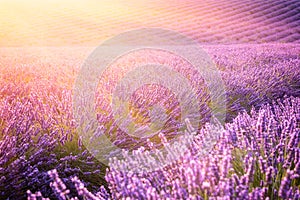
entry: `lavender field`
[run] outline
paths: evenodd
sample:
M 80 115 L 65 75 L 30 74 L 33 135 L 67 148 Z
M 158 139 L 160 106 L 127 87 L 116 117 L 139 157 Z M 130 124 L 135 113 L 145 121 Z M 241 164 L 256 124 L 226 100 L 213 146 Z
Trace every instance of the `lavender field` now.
M 49 1 L 27 0 L 0 0 L 0 200 L 124 200 L 249 200 L 300 200 L 300 0 L 140 0 L 53 0 Z
M 92 48 L 0 48 L 0 73 L 0 199 L 150 199 L 300 199 L 300 44 L 267 44 L 205 45 L 203 47 L 215 62 L 226 88 L 225 101 L 226 108 L 224 122 L 220 123 L 211 123 L 211 113 L 214 107 L 210 105 L 209 95 L 204 93 L 201 84 L 197 85 L 197 98 L 202 104 L 199 111 L 201 118 L 201 125 L 195 128 L 187 119 L 184 124 L 178 123 L 179 104 L 168 91 L 164 91 L 169 98 L 154 91 L 160 91 L 153 86 L 140 91 L 132 101 L 131 107 L 136 123 L 144 125 L 150 121 L 146 110 L 154 102 L 162 101 L 167 108 L 169 117 L 163 131 L 152 137 L 139 139 L 119 133 L 107 107 L 105 98 L 107 93 L 100 86 L 96 99 L 99 125 L 112 142 L 123 148 L 123 160 L 111 157 L 108 166 L 96 159 L 86 147 L 78 133 L 80 124 L 73 116 L 73 87 L 83 61 Z M 182 156 L 155 170 L 141 170 L 141 166 L 148 165 L 147 161 L 155 159 L 158 163 L 170 159 L 170 155 L 184 150 Z M 186 149 L 170 143 L 172 137 L 183 130 L 185 134 L 182 140 L 188 140 L 189 136 L 193 135 Z M 217 133 L 218 138 L 206 154 L 198 154 L 206 147 L 207 138 Z M 189 77 L 194 77 L 189 70 L 182 67 L 183 73 Z M 163 146 L 167 151 L 163 156 L 158 150 Z M 141 99 L 149 100 L 146 103 L 140 104 Z M 128 152 L 133 150 L 133 156 L 129 156 Z

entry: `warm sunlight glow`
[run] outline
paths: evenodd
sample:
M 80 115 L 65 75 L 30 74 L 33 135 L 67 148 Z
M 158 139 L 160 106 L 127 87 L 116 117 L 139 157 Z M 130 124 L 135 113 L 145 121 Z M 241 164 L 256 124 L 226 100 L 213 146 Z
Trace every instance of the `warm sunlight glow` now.
M 225 27 L 228 22 L 222 18 L 224 14 L 222 10 L 216 10 L 213 3 L 204 2 L 191 2 L 189 7 L 184 6 L 185 1 L 180 1 L 176 2 L 172 1 L 140 1 L 136 0 L 127 2 L 114 0 L 110 1 L 106 1 L 86 0 L 43 1 L 31 0 L 23 1 L 19 0 L 4 0 L 0 2 L 0 46 L 49 46 L 90 45 L 94 46 L 99 44 L 103 40 L 125 31 L 143 27 L 155 27 L 171 29 L 186 33 L 197 37 L 201 36 L 209 37 L 213 34 L 221 34 L 220 28 Z M 211 11 L 216 11 L 216 14 L 211 14 Z M 217 36 L 222 39 L 223 36 Z

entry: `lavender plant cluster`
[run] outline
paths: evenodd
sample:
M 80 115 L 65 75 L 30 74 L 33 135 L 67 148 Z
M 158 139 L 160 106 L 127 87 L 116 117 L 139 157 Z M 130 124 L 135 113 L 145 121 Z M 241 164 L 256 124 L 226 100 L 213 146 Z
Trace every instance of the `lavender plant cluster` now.
M 207 124 L 197 135 L 193 144 L 178 161 L 163 169 L 144 174 L 133 170 L 125 171 L 126 164 L 132 169 L 139 168 L 143 163 L 142 158 L 150 154 L 142 148 L 138 150 L 135 157 L 121 161 L 117 160 L 112 160 L 108 171 L 106 177 L 113 199 L 158 199 L 280 199 L 300 199 L 300 172 L 299 170 L 300 162 L 299 158 L 300 154 L 299 142 L 300 132 L 299 126 L 300 108 L 300 99 L 292 97 L 274 103 L 273 105 L 266 104 L 258 110 L 253 109 L 249 115 L 245 112 L 239 114 L 232 123 L 227 123 L 225 129 L 219 128 L 221 135 L 220 139 L 213 150 L 206 156 L 196 154 L 203 148 L 203 135 L 207 134 L 212 135 L 212 124 Z M 170 149 L 171 153 L 175 149 Z M 166 143 L 163 145 L 170 145 Z
M 77 72 L 77 65 L 61 68 L 61 75 L 49 68 L 46 73 L 39 68 L 46 63 L 33 63 L 29 68 L 19 71 L 13 67 L 7 69 L 1 62 L 0 117 L 0 199 L 47 199 L 205 199 L 299 199 L 300 151 L 299 141 L 300 101 L 300 46 L 292 46 L 221 46 L 215 47 L 206 47 L 218 67 L 225 83 L 227 95 L 226 123 L 223 127 L 206 124 L 200 129 L 193 129 L 187 121 L 185 135 L 195 135 L 195 140 L 191 141 L 188 149 L 172 146 L 164 134 L 159 135 L 160 142 L 169 152 L 184 151 L 184 155 L 172 164 L 150 172 L 144 172 L 141 166 L 145 166 L 145 159 L 169 159 L 160 156 L 155 149 L 162 147 L 153 145 L 152 141 L 145 141 L 145 146 L 134 151 L 135 159 L 126 156 L 126 151 L 123 152 L 125 160 L 112 159 L 105 175 L 105 167 L 100 163 L 86 150 L 77 134 L 78 123 L 74 120 L 72 110 L 72 85 Z M 206 137 L 217 131 L 221 135 L 210 154 L 199 154 L 205 145 Z M 177 101 L 170 101 L 175 109 L 178 105 Z M 48 82 L 49 74 L 53 77 Z M 208 100 L 203 96 L 203 102 Z
M 148 144 L 154 154 L 142 147 L 135 151 L 133 157 L 128 156 L 128 152 L 124 151 L 125 160 L 111 159 L 110 166 L 105 176 L 110 193 L 103 187 L 95 195 L 88 191 L 76 176 L 72 178 L 79 195 L 87 199 L 258 199 L 300 199 L 300 193 L 300 145 L 300 130 L 299 126 L 300 114 L 300 98 L 289 97 L 273 103 L 273 105 L 266 104 L 258 110 L 252 109 L 250 114 L 244 112 L 239 114 L 232 123 L 227 123 L 225 127 L 219 126 L 215 127 L 208 123 L 197 133 L 191 127 L 187 131 L 187 135 L 197 134 L 187 150 L 170 145 L 164 135 L 159 134 L 163 144 L 167 149 L 168 153 L 172 154 L 176 150 L 185 151 L 184 155 L 170 165 L 166 165 L 163 169 L 158 169 L 151 172 L 144 172 L 142 167 L 146 161 L 155 158 L 162 161 L 169 158 L 163 156 L 154 148 L 152 143 L 148 140 Z M 220 132 L 220 138 L 214 148 L 208 155 L 198 155 L 205 143 L 205 135 L 211 135 L 214 130 Z M 56 170 L 48 172 L 53 179 L 52 187 L 61 199 L 67 199 L 69 191 L 59 178 Z M 37 199 L 41 197 L 40 193 L 33 194 L 29 192 L 29 199 Z
M 58 86 L 55 82 L 51 84 L 47 81 L 42 79 L 34 79 L 29 82 L 17 78 L 23 75 L 21 74 L 14 74 L 15 78 L 14 82 L 8 82 L 1 88 L 0 117 L 1 136 L 0 143 L 0 172 L 1 176 L 0 187 L 0 199 L 25 199 L 27 189 L 34 191 L 38 190 L 49 197 L 55 198 L 49 185 L 51 179 L 46 171 L 56 168 L 66 178 L 75 175 L 89 179 L 85 184 L 96 191 L 95 183 L 102 184 L 105 182 L 103 178 L 105 171 L 102 166 L 82 145 L 78 137 L 75 133 L 76 129 L 76 124 L 72 114 L 72 92 L 63 87 Z M 67 186 L 72 180 L 66 180 Z M 71 184 L 71 191 L 76 189 Z M 26 78 L 29 72 L 23 76 Z
M 219 69 L 226 87 L 227 97 L 227 108 L 226 112 L 228 121 L 232 120 L 238 113 L 244 110 L 250 111 L 253 106 L 257 108 L 261 107 L 265 103 L 272 103 L 273 100 L 284 97 L 284 95 L 296 97 L 300 95 L 300 90 L 299 83 L 300 77 L 299 73 L 300 59 L 300 47 L 297 45 L 293 46 L 284 44 L 272 44 L 266 45 L 261 44 L 259 45 L 238 45 L 233 48 L 231 48 L 225 45 L 221 45 L 216 48 L 208 46 L 206 48 L 208 52 L 212 57 Z

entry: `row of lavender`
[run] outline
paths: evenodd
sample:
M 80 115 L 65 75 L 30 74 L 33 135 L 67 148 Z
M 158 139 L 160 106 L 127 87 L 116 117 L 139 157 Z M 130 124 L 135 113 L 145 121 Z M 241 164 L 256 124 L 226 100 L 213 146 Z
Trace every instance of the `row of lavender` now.
M 299 125 L 300 119 L 300 99 L 291 97 L 278 102 L 272 106 L 266 105 L 259 109 L 258 111 L 252 110 L 250 115 L 244 112 L 238 115 L 232 123 L 228 123 L 225 130 L 221 128 L 218 130 L 221 134 L 221 138 L 216 145 L 215 149 L 208 155 L 199 157 L 197 154 L 203 147 L 203 135 L 210 135 L 214 129 L 208 125 L 201 130 L 190 149 L 175 163 L 162 169 L 149 173 L 140 174 L 133 170 L 126 171 L 123 166 L 130 164 L 127 169 L 135 169 L 142 165 L 141 157 L 147 157 L 148 152 L 142 149 L 139 149 L 135 160 L 126 159 L 122 161 L 112 160 L 106 178 L 113 198 L 117 199 L 129 197 L 133 199 L 205 199 L 209 197 L 212 199 L 275 199 L 279 198 L 286 199 L 300 199 L 300 129 Z M 174 148 L 169 150 L 174 152 Z M 167 146 L 168 142 L 163 145 Z
M 185 152 L 185 156 L 180 158 L 171 165 L 148 173 L 142 173 L 135 170 L 144 164 L 140 157 L 147 159 L 149 152 L 142 147 L 135 152 L 135 159 L 125 157 L 125 160 L 111 159 L 110 166 L 105 177 L 108 183 L 110 195 L 103 186 L 97 194 L 93 194 L 86 189 L 81 181 L 76 177 L 72 178 L 79 195 L 86 199 L 204 199 L 248 199 L 300 199 L 300 129 L 299 125 L 300 119 L 300 98 L 291 97 L 277 102 L 272 105 L 265 105 L 257 111 L 253 109 L 249 115 L 245 112 L 238 115 L 232 123 L 227 123 L 225 129 L 218 127 L 221 137 L 212 152 L 204 157 L 197 156 L 197 152 L 203 148 L 203 135 L 210 135 L 214 129 L 211 124 L 207 124 L 197 135 L 189 150 Z M 48 173 L 54 179 L 51 183 L 53 189 L 61 199 L 78 199 L 69 196 L 70 192 L 58 176 L 57 171 L 53 170 Z M 33 194 L 29 191 L 29 199 L 43 198 L 40 192 Z M 166 141 L 163 135 L 160 135 L 162 141 Z M 163 142 L 164 146 L 169 146 L 168 142 Z M 171 147 L 168 151 L 175 151 Z
M 0 172 L 1 176 L 0 183 L 0 195 L 5 199 L 24 199 L 27 189 L 33 192 L 39 191 L 46 197 L 58 197 L 60 189 L 58 191 L 58 195 L 51 190 L 57 191 L 55 184 L 49 187 L 53 177 L 57 177 L 53 171 L 49 176 L 48 171 L 55 168 L 66 185 L 69 189 L 69 196 L 75 196 L 86 191 L 82 186 L 83 183 L 92 193 L 96 193 L 100 185 L 110 186 L 110 192 L 113 198 L 124 193 L 116 181 L 123 176 L 114 175 L 114 169 L 118 172 L 118 167 L 111 167 L 111 171 L 107 173 L 107 181 L 104 180 L 105 167 L 94 158 L 93 158 L 81 143 L 76 132 L 77 125 L 72 114 L 72 93 L 71 86 L 75 76 L 69 74 L 70 68 L 61 68 L 64 79 L 57 78 L 49 82 L 40 69 L 41 64 L 32 63 L 30 67 L 20 71 L 9 68 L 1 67 L 2 74 L 0 94 Z M 220 50 L 215 48 L 211 53 L 220 70 L 226 86 L 227 96 L 227 107 L 228 121 L 244 110 L 250 111 L 251 106 L 260 107 L 266 102 L 270 102 L 285 95 L 299 96 L 300 87 L 299 56 L 299 50 L 298 46 L 280 51 L 282 47 L 266 48 L 253 48 L 244 47 L 232 49 L 220 46 Z M 212 186 L 217 184 L 203 181 L 204 186 L 195 190 L 201 193 L 188 190 L 186 185 L 181 189 L 178 185 L 178 191 L 196 196 L 196 192 L 201 196 L 222 196 L 222 194 L 217 194 Z M 164 194 L 154 194 L 160 191 L 170 194 L 169 187 L 163 177 L 173 177 L 169 175 L 160 175 L 169 172 L 157 172 L 158 176 L 150 176 L 163 178 L 159 184 L 163 188 L 151 189 L 152 193 L 158 197 L 164 197 Z M 228 147 L 232 151 L 231 155 L 237 154 L 242 161 L 248 151 L 244 152 L 238 148 L 232 149 Z M 249 187 L 248 193 L 252 192 L 253 184 L 241 179 L 240 188 Z M 246 131 L 254 125 L 241 124 L 237 117 L 236 127 L 243 126 Z M 274 196 L 279 189 L 281 179 L 277 179 L 274 189 Z M 235 172 L 239 178 L 246 173 L 245 169 Z M 227 146 L 232 146 L 236 141 L 229 137 Z M 97 197 L 107 198 L 108 193 L 100 192 Z M 182 181 L 174 178 L 174 184 L 181 185 Z M 48 68 L 49 75 L 58 73 Z M 295 125 L 299 124 L 299 111 Z M 299 186 L 298 179 L 292 183 Z M 146 184 L 147 180 L 142 179 L 142 185 Z M 279 143 L 281 135 L 274 141 Z M 232 134 L 228 127 L 225 132 Z M 192 154 L 183 159 L 193 158 Z M 285 177 L 283 171 L 279 177 Z M 141 180 L 135 176 L 134 180 Z M 70 177 L 78 177 L 82 182 L 75 178 Z M 253 118 L 253 124 L 257 118 Z M 200 169 L 200 165 L 194 164 Z M 184 166 L 179 164 L 177 168 Z M 232 176 L 231 170 L 228 176 Z M 130 178 L 122 180 L 126 182 Z M 296 194 L 296 190 L 290 193 Z M 284 155 L 289 152 L 288 148 Z M 263 171 L 261 176 L 266 175 Z M 61 84 L 62 79 L 65 84 Z M 245 193 L 244 189 L 239 189 Z M 272 128 L 276 127 L 273 123 Z M 240 194 L 238 189 L 236 193 Z

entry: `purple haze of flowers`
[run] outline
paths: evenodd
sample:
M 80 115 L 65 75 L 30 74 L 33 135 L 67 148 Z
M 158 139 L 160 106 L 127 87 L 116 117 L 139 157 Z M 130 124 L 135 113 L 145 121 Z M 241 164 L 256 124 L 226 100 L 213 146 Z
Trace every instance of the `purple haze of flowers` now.
M 147 191 L 147 195 L 162 198 L 157 192 L 161 188 L 167 188 L 165 180 L 169 180 L 171 191 L 178 191 L 176 198 L 181 196 L 186 197 L 198 185 L 202 186 L 198 196 L 202 198 L 214 197 L 210 190 L 216 186 L 210 182 L 214 182 L 222 177 L 231 177 L 228 181 L 219 182 L 219 193 L 224 195 L 224 199 L 232 197 L 237 199 L 249 193 L 248 198 L 253 199 L 280 198 L 279 191 L 281 196 L 299 199 L 299 172 L 300 168 L 299 157 L 299 98 L 287 98 L 283 101 L 274 102 L 272 106 L 265 106 L 264 102 L 272 103 L 275 98 L 283 99 L 284 95 L 300 97 L 299 45 L 282 45 L 208 46 L 209 54 L 213 56 L 227 88 L 227 106 L 228 122 L 232 119 L 233 123 L 227 123 L 219 144 L 214 146 L 221 151 L 224 158 L 220 164 L 220 158 L 200 158 L 207 161 L 207 165 L 201 161 L 203 167 L 209 166 L 210 170 L 199 171 L 196 176 L 198 181 L 202 181 L 202 185 L 197 182 L 193 185 L 190 171 L 197 170 L 196 166 L 186 172 L 183 168 L 181 174 L 188 175 L 184 183 L 190 183 L 183 187 L 181 178 L 171 176 L 165 179 L 163 174 L 169 174 L 160 171 L 156 172 L 156 178 L 142 181 L 148 184 L 156 183 Z M 77 176 L 88 189 L 95 194 L 103 182 L 92 182 L 104 176 L 100 166 L 83 147 L 78 147 L 78 140 L 75 129 L 77 125 L 72 115 L 72 87 L 74 79 L 74 72 L 78 71 L 78 57 L 72 49 L 72 64 L 57 63 L 57 55 L 45 62 L 34 58 L 27 66 L 19 67 L 23 57 L 18 57 L 20 52 L 14 54 L 13 62 L 5 62 L 5 56 L 2 56 L 1 65 L 0 92 L 0 196 L 4 199 L 24 199 L 29 188 L 35 196 L 39 196 L 38 189 L 44 197 L 55 199 L 56 194 L 49 185 L 52 180 L 46 171 L 56 168 L 62 180 L 70 191 L 72 197 L 79 196 L 71 177 Z M 203 148 L 203 138 L 209 129 L 215 130 L 218 128 L 207 127 L 197 132 L 200 136 L 196 138 L 194 147 L 190 149 L 192 155 L 196 155 L 199 149 Z M 251 156 L 254 160 L 254 173 L 250 171 Z M 205 176 L 211 176 L 216 173 L 215 179 L 204 180 Z M 117 188 L 116 193 L 122 194 L 121 188 Z M 241 184 L 249 182 L 248 189 Z M 161 191 L 167 196 L 172 194 L 165 191 Z M 180 167 L 174 163 L 174 170 Z M 251 113 L 251 106 L 255 107 Z M 202 96 L 204 103 L 206 98 Z M 95 161 L 94 165 L 89 161 Z M 118 142 L 122 143 L 122 138 Z M 43 65 L 52 67 L 47 68 Z

